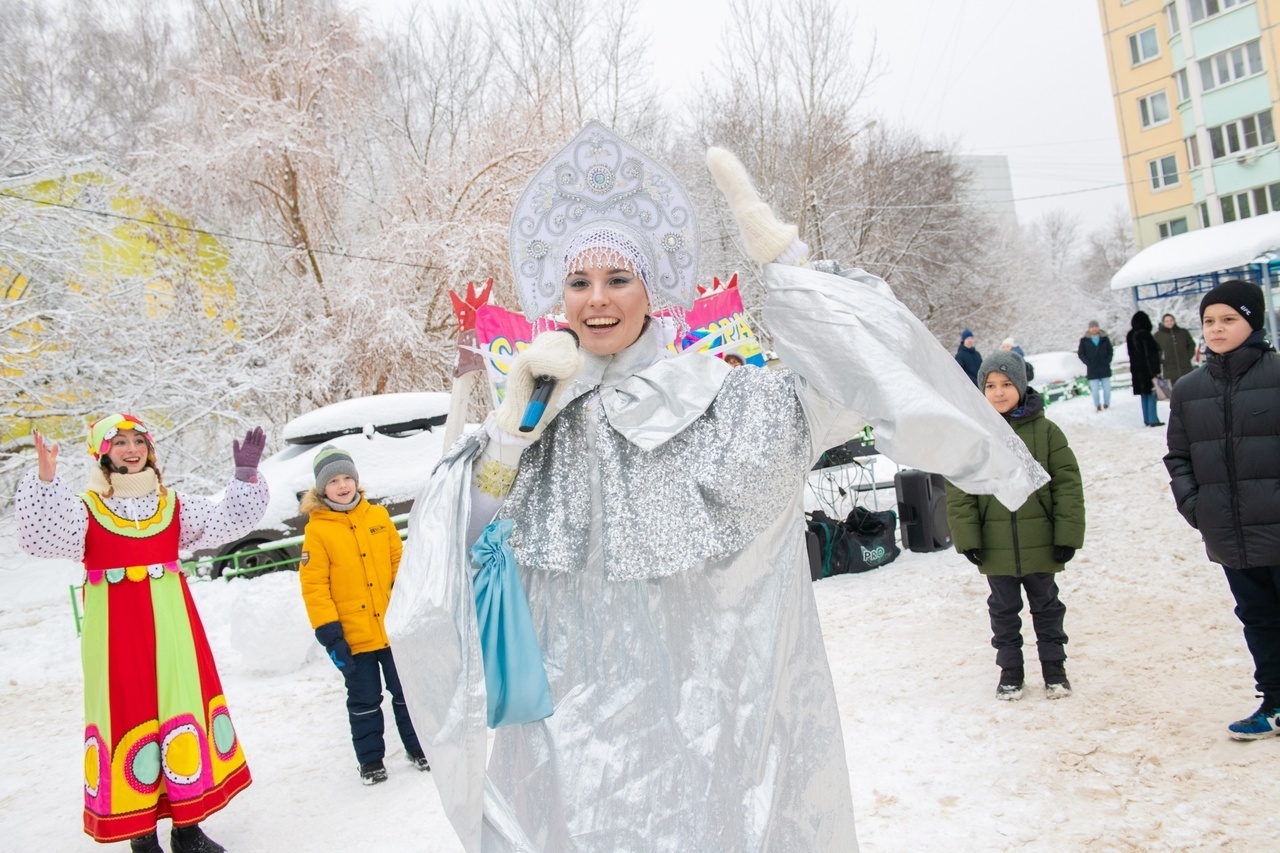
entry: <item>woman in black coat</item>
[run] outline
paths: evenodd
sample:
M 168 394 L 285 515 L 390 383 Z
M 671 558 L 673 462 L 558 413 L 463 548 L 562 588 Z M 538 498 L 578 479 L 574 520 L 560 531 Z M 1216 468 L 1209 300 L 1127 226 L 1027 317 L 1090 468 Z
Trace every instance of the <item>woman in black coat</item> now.
M 1149 316 L 1143 311 L 1137 311 L 1131 321 L 1131 328 L 1127 335 L 1126 340 L 1129 357 L 1133 394 L 1140 395 L 1144 425 L 1151 427 L 1162 426 L 1163 422 L 1158 419 L 1154 382 L 1160 371 L 1160 350 L 1152 334 L 1153 325 Z

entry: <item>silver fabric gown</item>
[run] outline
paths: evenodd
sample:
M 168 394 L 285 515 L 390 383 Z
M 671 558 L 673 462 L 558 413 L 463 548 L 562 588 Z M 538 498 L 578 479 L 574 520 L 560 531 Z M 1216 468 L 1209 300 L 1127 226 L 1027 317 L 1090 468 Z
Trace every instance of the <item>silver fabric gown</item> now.
M 731 370 L 717 359 L 691 354 L 662 360 L 659 340 L 650 334 L 613 358 L 590 357 L 562 412 L 523 456 L 516 483 L 500 514 L 516 520 L 512 538 L 548 675 L 555 712 L 546 720 L 497 730 L 487 773 L 484 683 L 467 551 L 472 461 L 484 447 L 484 434 L 466 436 L 446 454 L 413 511 L 407 548 L 387 622 L 413 721 L 426 749 L 447 815 L 467 850 L 611 851 L 654 850 L 757 851 L 856 850 L 851 795 L 838 709 L 817 615 L 804 546 L 803 493 L 806 473 L 820 452 L 870 422 L 881 450 L 901 464 L 943 473 L 967 491 L 993 494 L 1014 508 L 1048 478 L 943 348 L 878 279 L 855 270 L 842 276 L 770 264 L 765 320 L 790 371 Z

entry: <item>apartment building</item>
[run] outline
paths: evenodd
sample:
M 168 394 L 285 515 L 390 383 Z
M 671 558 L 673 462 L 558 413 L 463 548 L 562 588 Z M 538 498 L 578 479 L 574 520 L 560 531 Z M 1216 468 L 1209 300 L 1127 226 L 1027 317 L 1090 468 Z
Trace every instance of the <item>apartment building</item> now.
M 1277 43 L 1280 0 L 1098 0 L 1137 244 L 1139 249 L 1176 234 L 1280 211 L 1280 155 L 1277 151 L 1275 104 L 1280 94 L 1280 47 Z

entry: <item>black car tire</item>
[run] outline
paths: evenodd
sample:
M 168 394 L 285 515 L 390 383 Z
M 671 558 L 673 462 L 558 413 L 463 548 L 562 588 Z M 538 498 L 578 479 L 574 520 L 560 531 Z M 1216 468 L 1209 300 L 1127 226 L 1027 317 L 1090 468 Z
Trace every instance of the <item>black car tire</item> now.
M 234 554 L 253 551 L 271 544 L 270 540 L 242 540 L 229 547 L 214 563 L 210 573 L 211 577 L 215 579 L 221 578 L 225 571 L 235 567 L 236 561 L 232 558 Z M 239 560 L 241 572 L 237 577 L 249 577 L 280 570 L 286 567 L 276 567 L 265 569 L 261 572 L 252 571 L 258 564 L 276 562 L 265 555 L 257 555 Z M 291 557 L 296 558 L 301 555 L 295 549 L 280 549 L 281 557 Z

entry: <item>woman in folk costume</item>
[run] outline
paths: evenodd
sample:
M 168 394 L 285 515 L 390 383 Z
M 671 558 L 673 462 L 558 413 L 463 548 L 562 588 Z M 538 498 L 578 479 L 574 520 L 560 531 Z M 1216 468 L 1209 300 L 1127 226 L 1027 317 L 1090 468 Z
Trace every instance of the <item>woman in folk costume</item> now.
M 559 304 L 582 349 L 564 332 L 544 332 L 512 362 L 504 400 L 483 426 L 447 451 L 411 515 L 406 557 L 388 619 L 414 724 L 431 754 L 440 796 L 466 850 L 854 850 L 856 845 L 844 738 L 814 601 L 804 545 L 803 493 L 807 471 L 821 452 L 870 422 L 880 447 L 896 461 L 939 472 L 1016 508 L 1046 476 L 943 349 L 879 280 L 855 269 L 843 276 L 774 263 L 764 268 L 770 294 L 764 317 L 788 370 L 734 369 L 715 356 L 667 351 L 674 332 L 653 313 L 693 305 L 698 233 L 690 200 L 671 173 L 594 121 L 534 177 L 517 206 L 510 235 L 514 269 L 525 315 L 539 319 Z M 486 773 L 486 688 L 471 580 L 471 547 L 483 535 L 508 530 L 550 687 L 549 717 L 498 729 Z M 749 253 L 761 262 L 805 258 L 795 227 L 776 222 L 731 154 L 712 148 L 708 162 L 737 215 Z M 532 433 L 518 430 L 536 376 L 559 380 L 547 411 Z
M 250 783 L 250 775 L 230 716 L 209 645 L 179 563 L 179 550 L 213 547 L 245 534 L 260 520 L 268 501 L 268 487 L 256 471 L 266 440 L 260 427 L 249 432 L 242 443 L 233 442 L 234 475 L 221 502 L 173 492 L 162 484 L 151 435 L 134 415 L 112 413 L 90 427 L 89 450 L 95 461 L 86 490 L 76 495 L 56 472 L 58 446 L 34 434 L 39 465 L 21 480 L 15 500 L 18 544 L 33 556 L 82 560 L 86 570 L 82 648 L 86 726 L 84 830 L 99 843 L 130 839 L 133 851 L 161 852 L 156 829 L 158 819 L 172 818 L 172 853 L 217 853 L 224 849 L 207 837 L 198 825 Z

